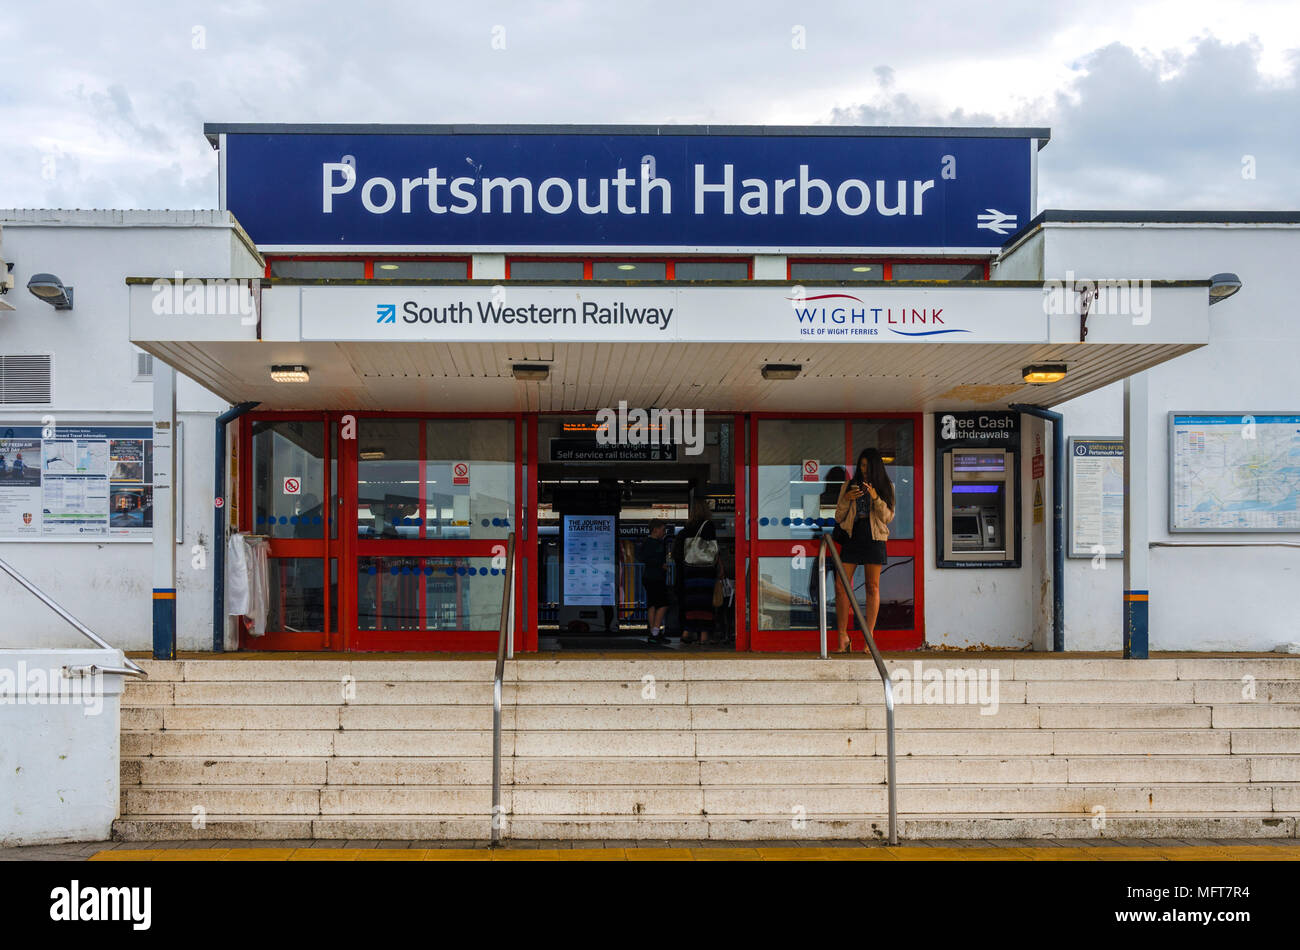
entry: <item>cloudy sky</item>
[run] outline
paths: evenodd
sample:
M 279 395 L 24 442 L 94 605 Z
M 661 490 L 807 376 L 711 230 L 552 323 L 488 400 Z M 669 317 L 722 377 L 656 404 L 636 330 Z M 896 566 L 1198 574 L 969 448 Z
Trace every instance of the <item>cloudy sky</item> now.
M 1051 126 L 1054 138 L 1040 156 L 1040 208 L 1300 209 L 1300 3 L 1217 0 L 1006 0 L 987 4 L 934 0 L 923 5 L 835 0 L 704 2 L 700 0 L 566 0 L 552 3 L 412 2 L 316 3 L 250 0 L 100 3 L 46 0 L 8 6 L 0 22 L 0 128 L 0 207 L 214 207 L 217 195 L 216 158 L 201 134 L 202 122 L 621 123 L 1018 125 Z

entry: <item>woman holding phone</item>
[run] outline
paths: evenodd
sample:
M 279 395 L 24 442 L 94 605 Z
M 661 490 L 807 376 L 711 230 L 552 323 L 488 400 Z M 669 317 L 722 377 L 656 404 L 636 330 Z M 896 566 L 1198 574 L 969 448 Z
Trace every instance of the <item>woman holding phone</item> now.
M 888 525 L 894 518 L 895 492 L 879 451 L 874 448 L 864 448 L 858 457 L 853 474 L 841 487 L 836 507 L 836 528 L 833 539 L 840 543 L 840 557 L 851 584 L 859 565 L 864 567 L 866 599 L 864 612 L 869 632 L 874 632 L 879 606 L 879 582 L 881 570 L 887 560 L 885 543 L 888 537 Z M 850 640 L 847 630 L 852 609 L 851 602 L 852 592 L 847 590 L 836 576 L 836 619 L 839 638 L 838 653 L 850 652 Z

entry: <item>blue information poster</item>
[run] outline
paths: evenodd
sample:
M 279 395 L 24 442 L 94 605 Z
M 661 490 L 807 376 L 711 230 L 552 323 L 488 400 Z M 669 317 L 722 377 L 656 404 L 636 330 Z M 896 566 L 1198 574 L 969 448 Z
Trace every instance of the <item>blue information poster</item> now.
M 563 521 L 563 598 L 565 606 L 598 606 L 613 605 L 615 598 L 615 518 L 607 515 L 565 515 Z

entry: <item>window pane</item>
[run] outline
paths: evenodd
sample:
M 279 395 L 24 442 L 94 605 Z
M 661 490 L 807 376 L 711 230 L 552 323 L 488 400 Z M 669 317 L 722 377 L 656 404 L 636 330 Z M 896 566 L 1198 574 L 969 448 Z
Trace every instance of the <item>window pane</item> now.
M 268 558 L 269 604 L 266 630 L 278 632 L 324 632 L 325 598 L 322 558 Z
M 431 420 L 426 423 L 426 497 L 424 515 L 428 538 L 461 539 L 503 538 L 511 531 L 514 505 L 514 468 L 513 421 L 501 419 Z
M 845 478 L 845 428 L 843 420 L 760 420 L 758 430 L 758 538 L 793 539 L 810 537 L 834 526 L 834 512 L 840 486 Z M 804 481 L 804 461 L 818 461 L 817 481 Z
M 468 264 L 464 261 L 400 261 L 396 260 L 386 261 L 377 260 L 374 264 L 373 275 L 375 279 L 464 279 L 468 277 Z
M 983 263 L 938 262 L 936 263 L 896 263 L 892 265 L 891 278 L 895 280 L 982 280 L 984 276 L 984 267 Z
M 796 559 L 791 557 L 759 557 L 758 610 L 758 627 L 763 630 L 801 630 L 818 629 L 816 603 L 819 594 L 816 575 L 817 557 L 807 556 Z M 835 630 L 833 606 L 834 594 L 833 576 L 827 568 L 828 630 Z
M 666 280 L 666 264 L 662 262 L 628 261 L 595 261 L 593 265 L 593 279 L 650 280 Z
M 676 280 L 748 280 L 748 263 L 743 261 L 725 262 L 692 262 L 680 261 L 675 264 L 674 272 Z
M 917 487 L 913 453 L 913 424 L 911 420 L 867 420 L 853 422 L 853 435 L 852 456 L 854 460 L 864 448 L 873 447 L 879 450 L 895 490 L 895 517 L 889 528 L 889 538 L 910 539 L 914 537 L 914 496 Z
M 358 423 L 358 536 L 367 539 L 413 539 L 418 537 L 421 519 L 419 513 L 420 464 L 419 459 L 419 422 L 361 419 Z
M 510 279 L 546 280 L 583 280 L 583 263 L 579 261 L 545 261 L 515 260 L 510 263 Z
M 422 559 L 413 557 L 389 558 L 359 557 L 357 561 L 358 569 L 357 592 L 357 629 L 362 630 L 420 630 L 420 589 L 422 581 Z
M 444 557 L 358 558 L 358 585 L 357 626 L 363 630 L 494 630 L 499 628 L 505 571 L 493 566 L 491 556 L 478 557 Z
M 759 628 L 777 630 L 818 630 L 817 602 L 819 595 L 816 557 L 764 557 L 759 559 Z M 912 556 L 890 557 L 882 568 L 880 580 L 880 603 L 875 630 L 915 629 L 914 564 Z M 834 612 L 835 590 L 833 570 L 828 560 L 826 583 L 826 609 L 831 648 L 834 648 L 835 617 Z M 859 567 L 853 579 L 854 594 L 860 605 L 865 605 L 865 570 Z M 850 627 L 857 628 L 854 620 Z
M 323 518 L 321 507 L 324 478 L 324 423 L 315 421 L 253 421 L 252 457 L 254 533 L 276 538 L 323 538 Z
M 791 280 L 883 280 L 883 268 L 880 263 L 864 261 L 849 263 L 797 262 L 790 263 Z
M 279 277 L 309 279 L 333 278 L 364 279 L 364 262 L 359 260 L 321 261 L 306 261 L 272 260 L 271 265 L 271 273 L 273 277 Z
M 433 630 L 499 630 L 506 571 L 492 566 L 492 557 L 463 557 L 459 558 L 429 558 L 423 563 L 427 605 L 425 629 Z

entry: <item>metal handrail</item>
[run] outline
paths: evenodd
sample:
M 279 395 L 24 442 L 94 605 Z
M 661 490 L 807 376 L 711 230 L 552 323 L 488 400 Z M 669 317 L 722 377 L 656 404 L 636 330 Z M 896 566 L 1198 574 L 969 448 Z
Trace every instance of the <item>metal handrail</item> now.
M 501 778 L 502 697 L 504 666 L 507 655 L 513 657 L 514 635 L 514 557 L 515 535 L 512 531 L 507 537 L 505 588 L 503 595 L 498 645 L 493 684 L 493 744 L 492 779 L 491 845 L 495 847 L 500 843 L 501 821 L 500 814 Z
M 818 551 L 819 591 L 818 613 L 821 644 L 821 658 L 827 659 L 827 622 L 826 615 L 827 599 L 825 563 L 828 550 L 838 579 L 848 594 L 856 618 L 882 681 L 885 699 L 887 742 L 887 785 L 889 816 L 888 831 L 890 845 L 897 845 L 896 755 L 894 698 L 891 679 L 860 605 L 853 593 L 852 579 L 847 576 L 841 559 L 828 534 L 822 533 Z
M 5 561 L 0 558 L 0 568 L 50 608 L 79 632 L 101 648 L 109 650 L 116 649 L 94 633 L 84 624 L 72 615 Z M 147 677 L 147 673 L 122 652 L 122 656 L 125 669 L 121 670 L 116 668 L 100 667 L 100 672 Z

